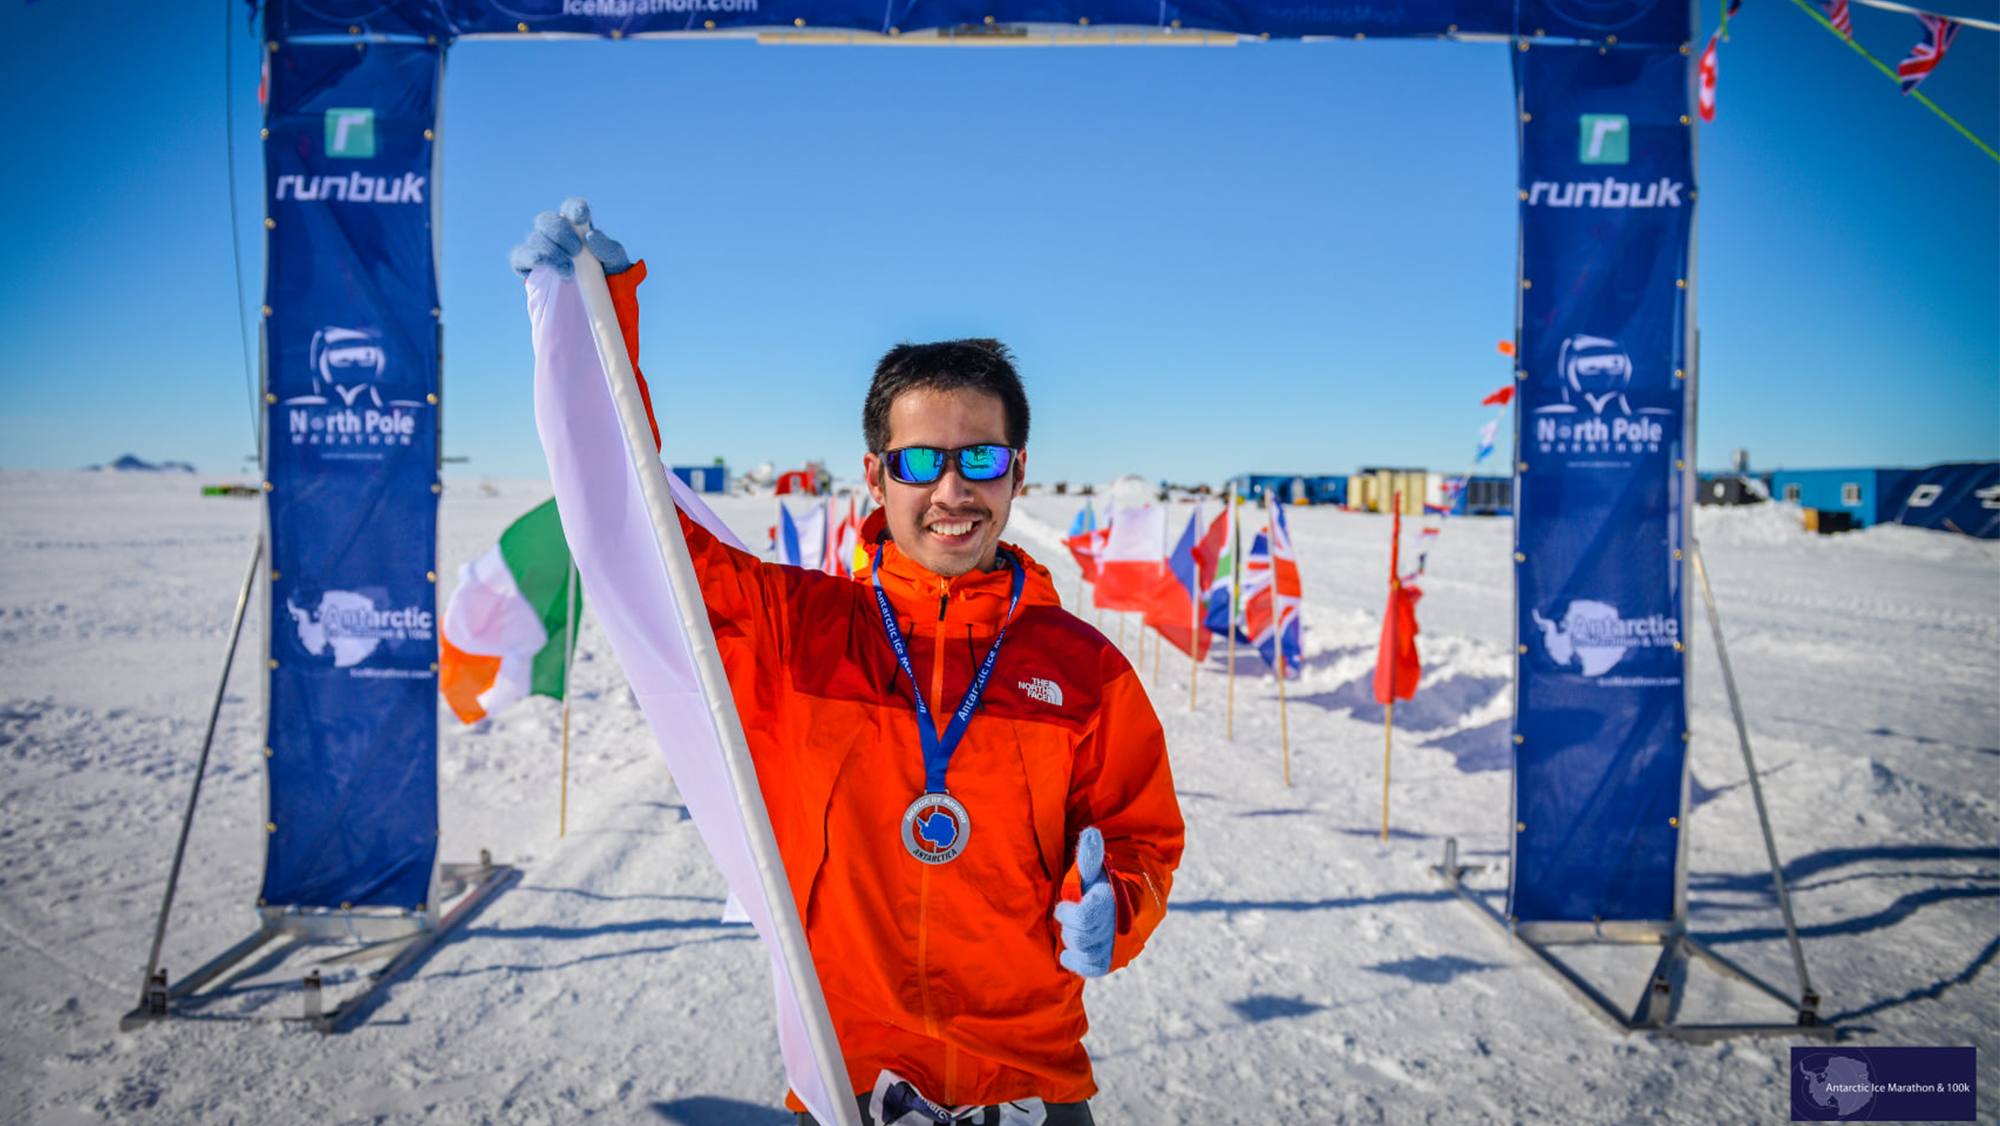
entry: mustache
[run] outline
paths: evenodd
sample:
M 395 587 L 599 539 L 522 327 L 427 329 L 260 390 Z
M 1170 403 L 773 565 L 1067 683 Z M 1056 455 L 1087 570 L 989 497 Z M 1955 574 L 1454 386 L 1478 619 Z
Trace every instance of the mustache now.
M 959 520 L 991 520 L 992 516 L 991 510 L 985 506 L 974 504 L 951 509 L 933 508 L 926 511 L 921 524 L 927 526 L 937 523 Z

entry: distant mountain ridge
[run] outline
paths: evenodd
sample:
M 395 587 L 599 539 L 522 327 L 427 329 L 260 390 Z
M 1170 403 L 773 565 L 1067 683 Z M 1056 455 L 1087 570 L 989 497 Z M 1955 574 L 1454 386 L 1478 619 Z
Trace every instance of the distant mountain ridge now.
M 198 470 L 189 463 L 177 461 L 165 461 L 155 464 L 128 453 L 107 465 L 94 465 L 87 467 L 87 471 L 122 472 L 173 472 L 193 474 Z

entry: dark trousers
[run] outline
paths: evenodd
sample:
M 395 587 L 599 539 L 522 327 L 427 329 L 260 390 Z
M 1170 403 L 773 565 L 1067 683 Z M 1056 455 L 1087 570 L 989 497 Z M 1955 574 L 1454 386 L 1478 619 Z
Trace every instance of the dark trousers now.
M 1044 1103 L 1047 1114 L 1044 1126 L 1095 1126 L 1087 1101 L 1070 1103 Z M 983 1113 L 964 1120 L 970 1126 L 995 1126 L 999 1121 L 999 1107 L 985 1107 Z M 876 1126 L 869 1112 L 870 1095 L 856 1096 L 863 1126 Z M 798 1126 L 818 1126 L 817 1121 L 809 1112 L 800 1112 L 797 1117 Z

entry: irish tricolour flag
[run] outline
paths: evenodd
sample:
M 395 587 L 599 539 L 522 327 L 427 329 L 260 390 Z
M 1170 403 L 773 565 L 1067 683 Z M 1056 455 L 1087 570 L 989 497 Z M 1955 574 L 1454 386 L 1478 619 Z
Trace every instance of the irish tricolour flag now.
M 459 583 L 445 610 L 442 627 L 440 688 L 452 710 L 463 722 L 472 723 L 532 693 L 562 699 L 566 689 L 566 639 L 572 649 L 582 600 L 555 502 L 552 498 L 514 522 L 491 549 L 458 570 Z

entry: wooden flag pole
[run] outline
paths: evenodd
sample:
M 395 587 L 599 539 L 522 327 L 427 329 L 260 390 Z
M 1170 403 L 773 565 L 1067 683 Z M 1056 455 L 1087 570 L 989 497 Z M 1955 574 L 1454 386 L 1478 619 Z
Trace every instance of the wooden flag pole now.
M 1190 590 L 1190 712 L 1196 711 L 1199 662 L 1196 657 L 1199 647 L 1201 628 L 1200 606 L 1201 602 L 1199 559 L 1191 559 Z M 1201 502 L 1197 498 L 1193 518 L 1193 527 L 1200 533 Z M 1199 543 L 1201 538 L 1197 535 L 1195 543 Z
M 1391 741 L 1393 729 L 1393 718 L 1394 700 L 1392 695 L 1385 717 L 1384 777 L 1383 782 L 1383 813 L 1381 833 L 1381 840 L 1386 842 L 1388 838 L 1389 822 L 1389 782 Z
M 1233 691 L 1235 675 L 1236 621 L 1237 608 L 1240 601 L 1241 553 L 1240 519 L 1234 482 L 1229 487 L 1226 503 L 1230 524 L 1232 570 L 1229 605 L 1225 616 L 1228 653 L 1226 738 L 1233 742 Z
M 1270 552 L 1272 626 L 1280 707 L 1281 733 L 1285 785 L 1290 788 L 1288 723 L 1285 684 L 1286 660 L 1284 650 L 1284 636 L 1281 628 L 1276 579 L 1275 529 L 1279 516 L 1275 506 L 1279 503 L 1272 491 L 1266 489 L 1267 531 L 1267 542 Z
M 559 839 L 566 836 L 567 773 L 569 753 L 569 739 L 575 628 L 577 579 L 573 555 L 569 560 L 565 598 L 565 634 L 562 734 L 561 777 L 559 808 Z

